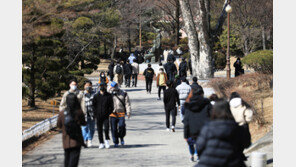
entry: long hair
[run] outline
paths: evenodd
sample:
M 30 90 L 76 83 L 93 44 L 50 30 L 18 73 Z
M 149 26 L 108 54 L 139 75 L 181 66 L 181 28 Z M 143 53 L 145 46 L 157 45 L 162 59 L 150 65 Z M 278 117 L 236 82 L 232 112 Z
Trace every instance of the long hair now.
M 67 106 L 66 110 L 73 116 L 74 116 L 76 110 L 80 108 L 79 102 L 77 96 L 73 93 L 69 93 L 66 98 L 66 102 Z
M 222 99 L 218 99 L 215 103 L 212 110 L 211 119 L 214 120 L 234 120 L 234 118 L 231 112 L 229 103 L 226 100 Z

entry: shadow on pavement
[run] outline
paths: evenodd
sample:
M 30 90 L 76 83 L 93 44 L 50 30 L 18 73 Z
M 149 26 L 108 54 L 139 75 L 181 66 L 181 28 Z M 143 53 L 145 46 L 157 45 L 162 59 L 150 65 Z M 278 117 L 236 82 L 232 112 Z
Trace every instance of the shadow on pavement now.
M 273 158 L 272 158 L 268 160 L 267 159 L 267 164 L 272 164 L 273 162 Z
M 27 162 L 23 162 L 22 165 L 23 166 L 38 166 L 47 164 L 51 164 L 57 160 L 57 156 L 60 154 L 44 154 L 46 155 L 42 155 L 38 156 L 32 160 L 31 160 Z
M 120 148 L 136 148 L 149 147 L 156 146 L 165 145 L 163 144 L 137 144 L 135 145 L 126 145 L 118 147 Z

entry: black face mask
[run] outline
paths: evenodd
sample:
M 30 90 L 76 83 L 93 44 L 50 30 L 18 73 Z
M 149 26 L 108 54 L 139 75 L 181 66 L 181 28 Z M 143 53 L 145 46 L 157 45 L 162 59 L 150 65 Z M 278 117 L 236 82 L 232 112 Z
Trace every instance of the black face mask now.
M 89 93 L 90 92 L 92 91 L 92 87 L 91 86 L 87 87 L 86 87 L 85 91 L 86 89 Z

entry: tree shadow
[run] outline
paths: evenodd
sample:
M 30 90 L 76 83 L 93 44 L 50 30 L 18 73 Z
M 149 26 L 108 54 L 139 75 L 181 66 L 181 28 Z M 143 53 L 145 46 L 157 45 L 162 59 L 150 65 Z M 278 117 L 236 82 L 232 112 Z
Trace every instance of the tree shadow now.
M 23 162 L 22 165 L 23 166 L 38 166 L 47 164 L 51 164 L 55 161 L 57 160 L 57 156 L 60 155 L 65 155 L 63 154 L 43 154 L 45 155 L 40 155 L 27 162 Z

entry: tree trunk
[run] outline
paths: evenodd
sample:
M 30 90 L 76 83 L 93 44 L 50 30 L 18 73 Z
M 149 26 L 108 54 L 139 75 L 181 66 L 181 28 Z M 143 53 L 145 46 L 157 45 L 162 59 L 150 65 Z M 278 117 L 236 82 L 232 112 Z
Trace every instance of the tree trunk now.
M 192 68 L 193 76 L 195 76 L 200 77 L 199 66 L 198 67 L 199 61 L 199 45 L 198 36 L 193 19 L 192 13 L 190 7 L 188 0 L 180 0 L 180 6 L 182 13 L 183 18 L 186 32 L 188 37 L 188 44 L 191 58 L 192 64 Z
M 114 55 L 116 51 L 117 45 L 117 36 L 115 35 L 114 39 L 113 48 L 111 54 L 111 59 L 113 60 L 114 59 Z
M 180 30 L 180 19 L 179 21 L 180 15 L 180 5 L 179 0 L 176 0 L 176 13 L 175 11 L 176 16 L 175 14 L 176 20 L 176 31 L 175 29 L 176 33 L 175 31 L 176 35 L 176 46 L 180 44 L 179 32 Z
M 131 54 L 131 46 L 132 48 L 131 44 L 131 40 L 130 27 L 130 23 L 128 26 L 128 44 L 129 54 Z
M 198 0 L 197 20 L 197 24 L 199 44 L 199 56 L 200 54 L 199 61 L 199 70 L 197 75 L 201 78 L 203 79 L 212 78 L 213 74 L 212 65 L 211 59 L 212 61 L 212 51 L 210 39 L 210 33 L 209 16 L 207 12 L 207 8 L 208 8 L 209 11 L 209 5 L 206 9 L 206 4 L 210 5 L 209 4 L 209 2 L 204 2 L 209 0 Z
M 35 59 L 36 61 L 35 54 L 35 50 L 33 47 L 32 59 L 30 71 L 30 79 L 28 87 L 29 85 L 29 93 L 28 102 L 28 106 L 32 107 L 36 107 L 35 102 L 35 91 L 36 87 L 35 80 Z
M 262 40 L 263 50 L 266 50 L 266 43 L 265 30 L 264 26 L 260 27 L 262 28 Z

